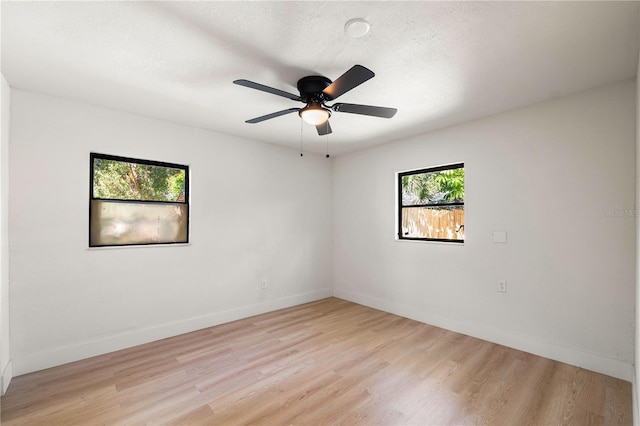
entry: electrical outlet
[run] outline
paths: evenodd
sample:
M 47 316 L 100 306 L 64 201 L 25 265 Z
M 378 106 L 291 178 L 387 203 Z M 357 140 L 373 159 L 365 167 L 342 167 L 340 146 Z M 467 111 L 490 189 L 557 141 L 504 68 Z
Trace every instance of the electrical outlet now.
M 263 279 L 261 282 L 261 289 L 267 289 L 268 286 L 267 283 L 266 279 Z
M 498 280 L 497 291 L 499 292 L 506 293 L 507 291 L 507 282 L 504 280 L 500 280 L 499 282 Z

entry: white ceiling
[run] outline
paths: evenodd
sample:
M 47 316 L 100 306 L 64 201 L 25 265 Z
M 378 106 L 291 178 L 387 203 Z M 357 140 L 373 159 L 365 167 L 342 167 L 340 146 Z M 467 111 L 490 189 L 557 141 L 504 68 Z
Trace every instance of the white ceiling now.
M 330 151 L 335 155 L 391 141 L 635 76 L 639 43 L 638 2 L 338 2 L 330 1 L 192 2 L 1 2 L 2 73 L 12 87 L 22 88 L 266 142 L 300 147 L 300 118 L 294 113 L 257 124 L 247 124 L 243 121 L 272 112 L 304 105 L 287 99 L 232 84 L 235 79 L 243 78 L 296 94 L 296 80 L 307 75 L 323 75 L 334 80 L 356 63 L 373 70 L 377 76 L 339 98 L 340 102 L 367 104 L 399 108 L 392 120 L 337 112 L 331 118 Z M 370 33 L 360 38 L 349 38 L 343 27 L 352 18 L 365 18 L 372 24 Z M 324 153 L 327 138 L 319 137 L 312 126 L 303 125 L 305 149 Z

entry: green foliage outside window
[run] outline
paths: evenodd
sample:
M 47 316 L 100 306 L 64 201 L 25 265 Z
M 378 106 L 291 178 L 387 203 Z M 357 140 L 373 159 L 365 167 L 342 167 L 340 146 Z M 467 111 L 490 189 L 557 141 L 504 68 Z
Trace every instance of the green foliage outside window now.
M 185 192 L 185 170 L 128 162 L 94 158 L 93 169 L 93 189 L 95 198 L 108 199 L 166 201 L 172 202 L 180 201 Z
M 433 172 L 408 175 L 402 177 L 402 190 L 403 204 L 431 204 L 455 202 L 464 202 L 464 168 L 458 168 Z

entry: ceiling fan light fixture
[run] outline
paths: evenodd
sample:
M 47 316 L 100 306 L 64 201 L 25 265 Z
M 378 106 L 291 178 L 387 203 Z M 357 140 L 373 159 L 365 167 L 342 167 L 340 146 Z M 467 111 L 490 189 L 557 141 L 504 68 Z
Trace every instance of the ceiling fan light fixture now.
M 311 103 L 299 111 L 299 116 L 306 122 L 312 125 L 316 126 L 320 124 L 325 123 L 329 118 L 331 114 L 329 110 L 323 107 L 316 103 Z

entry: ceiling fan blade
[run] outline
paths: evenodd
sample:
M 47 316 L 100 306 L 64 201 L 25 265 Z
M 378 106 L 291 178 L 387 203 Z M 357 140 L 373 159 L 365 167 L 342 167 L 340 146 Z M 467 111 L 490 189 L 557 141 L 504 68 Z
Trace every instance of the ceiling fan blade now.
M 248 80 L 242 79 L 233 81 L 233 83 L 250 88 L 273 94 L 297 101 L 302 101 L 302 99 L 297 95 L 257 83 Z
M 375 76 L 375 74 L 370 70 L 360 65 L 355 65 L 323 90 L 323 92 L 328 98 L 328 100 L 333 100 Z
M 323 123 L 316 125 L 316 130 L 317 128 L 318 135 L 322 136 L 333 133 L 332 132 L 332 130 L 328 120 Z
M 331 109 L 337 112 L 341 112 L 365 115 L 386 118 L 392 118 L 396 114 L 397 110 L 396 108 L 391 108 L 365 105 L 342 103 L 338 103 L 331 106 Z
M 250 123 L 253 124 L 261 122 L 270 119 L 284 115 L 294 112 L 296 112 L 300 110 L 300 108 L 292 108 L 288 109 L 276 112 L 262 116 L 251 119 L 246 121 L 246 123 Z

